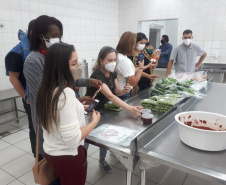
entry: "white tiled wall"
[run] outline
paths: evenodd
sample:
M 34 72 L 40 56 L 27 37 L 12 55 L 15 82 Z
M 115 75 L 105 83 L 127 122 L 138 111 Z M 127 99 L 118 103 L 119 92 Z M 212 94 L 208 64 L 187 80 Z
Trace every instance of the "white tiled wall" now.
M 80 59 L 84 58 L 89 61 L 96 57 L 101 47 L 105 45 L 109 45 L 115 47 L 121 34 L 125 31 L 129 31 L 138 32 L 138 21 L 153 20 L 178 19 L 178 34 L 177 43 L 180 44 L 183 30 L 188 29 L 192 29 L 194 33 L 194 41 L 209 54 L 205 62 L 226 63 L 226 29 L 226 0 L 137 0 L 0 0 L 0 24 L 4 24 L 4 28 L 0 28 L 0 90 L 7 89 L 12 87 L 8 79 L 5 75 L 4 58 L 6 54 L 12 47 L 18 43 L 17 35 L 17 31 L 21 29 L 25 30 L 30 20 L 35 18 L 42 14 L 46 14 L 57 18 L 62 21 L 64 28 L 64 32 L 63 41 L 74 44 L 77 50 Z M 89 71 L 91 71 L 91 65 L 89 65 Z M 216 54 L 217 58 L 213 58 Z
M 4 28 L 0 28 L 0 90 L 8 89 L 12 87 L 8 79 L 5 75 L 4 57 L 11 48 L 18 43 L 17 33 L 19 29 L 27 29 L 29 21 L 36 18 L 40 15 L 46 14 L 44 15 L 54 16 L 62 22 L 64 30 L 63 41 L 74 45 L 78 53 L 80 59 L 84 58 L 91 62 L 93 58 L 96 58 L 99 51 L 103 46 L 107 45 L 115 47 L 118 41 L 119 19 L 119 0 L 0 0 L 0 24 L 4 24 Z
M 196 43 L 207 52 L 208 56 L 205 60 L 205 62 L 226 63 L 226 0 L 119 0 L 119 7 L 120 8 L 119 15 L 119 36 L 125 31 L 131 30 L 129 31 L 137 32 L 138 28 L 138 21 L 155 20 L 174 19 L 178 19 L 178 35 L 177 42 L 178 44 L 182 43 L 182 34 L 185 29 L 192 29 L 194 37 L 194 42 Z M 214 59 L 214 55 L 219 56 Z

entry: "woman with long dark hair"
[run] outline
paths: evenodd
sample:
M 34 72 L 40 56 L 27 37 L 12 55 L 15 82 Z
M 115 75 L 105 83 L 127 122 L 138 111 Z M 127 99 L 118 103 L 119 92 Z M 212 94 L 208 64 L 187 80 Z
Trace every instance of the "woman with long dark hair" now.
M 143 54 L 144 58 L 144 64 L 142 76 L 139 82 L 137 87 L 133 89 L 133 94 L 136 94 L 139 89 L 140 91 L 147 88 L 150 88 L 153 80 L 159 76 L 155 74 L 153 74 L 153 70 L 154 70 L 157 64 L 158 63 L 153 63 L 149 60 L 151 60 L 151 57 L 145 48 L 145 45 L 147 41 L 147 38 L 145 34 L 140 32 L 138 34 L 137 32 L 136 44 L 133 51 L 132 55 L 128 56 L 128 57 L 133 63 L 135 67 L 137 67 L 138 57 L 139 54 Z
M 63 26 L 61 22 L 57 19 L 53 17 L 50 17 L 46 15 L 42 15 L 37 18 L 34 23 L 32 31 L 30 48 L 31 52 L 27 58 L 24 64 L 24 75 L 26 79 L 29 89 L 29 94 L 32 120 L 35 132 L 36 132 L 37 122 L 38 120 L 36 112 L 36 99 L 37 93 L 42 81 L 43 75 L 43 69 L 45 61 L 45 55 L 47 51 L 52 44 L 60 42 L 63 35 Z M 101 86 L 102 83 L 100 81 L 93 79 L 78 79 L 81 76 L 76 75 L 77 80 L 74 82 L 76 86 L 87 86 L 91 85 L 96 87 Z M 42 129 L 40 129 L 39 136 L 39 162 L 43 157 L 44 152 L 43 149 L 43 140 Z M 87 97 L 86 96 L 86 99 L 82 99 L 82 101 L 86 101 L 92 98 Z
M 78 67 L 78 57 L 73 46 L 61 42 L 50 47 L 46 53 L 43 76 L 42 82 L 37 95 L 37 105 L 36 109 L 39 122 L 43 129 L 43 134 L 44 140 L 43 147 L 47 161 L 54 169 L 61 179 L 61 185 L 83 185 L 85 184 L 87 168 L 87 157 L 86 150 L 84 147 L 84 139 L 97 124 L 100 119 L 100 113 L 94 110 L 91 118 L 91 122 L 86 126 L 84 114 L 84 107 L 75 96 L 74 90 L 71 88 L 74 83 L 73 77 L 71 71 L 75 71 Z

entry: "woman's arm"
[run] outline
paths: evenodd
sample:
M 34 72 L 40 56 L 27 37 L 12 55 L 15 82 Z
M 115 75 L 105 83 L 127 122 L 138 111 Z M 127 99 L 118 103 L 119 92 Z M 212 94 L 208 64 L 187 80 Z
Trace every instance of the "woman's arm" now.
M 98 111 L 93 111 L 93 113 L 91 116 L 91 123 L 81 128 L 80 125 L 80 121 L 79 117 L 82 116 L 78 114 L 78 112 L 77 108 L 81 106 L 79 102 L 76 99 L 74 95 L 74 91 L 73 90 L 69 88 L 65 88 L 64 90 L 64 94 L 61 95 L 58 102 L 59 112 L 59 132 L 66 146 L 73 148 L 74 147 L 90 133 L 92 129 L 96 126 L 100 119 L 100 115 Z
M 149 68 L 155 68 L 157 65 L 157 61 L 156 63 L 150 62 L 149 64 L 143 67 L 143 70 L 145 70 Z M 137 70 L 138 69 L 140 68 L 138 67 L 136 67 L 136 72 Z
M 137 84 L 140 80 L 141 76 L 143 72 L 143 69 L 142 68 L 138 68 L 137 73 L 135 73 L 135 75 L 128 77 L 128 83 L 132 86 L 136 86 Z
M 148 74 L 144 72 L 142 73 L 142 77 L 145 77 L 149 79 L 154 80 L 156 78 L 157 78 L 161 77 L 155 74 Z
M 9 78 L 11 83 L 15 89 L 22 98 L 25 98 L 25 90 L 20 81 L 19 78 L 20 73 L 16 72 L 13 72 L 9 71 Z
M 104 82 L 102 88 L 100 92 L 111 101 L 115 104 L 130 112 L 135 115 L 139 117 L 141 113 L 140 114 L 140 109 L 142 109 L 142 107 L 136 106 L 131 106 L 126 103 L 119 98 L 113 94 L 112 93 L 111 91 L 105 83 Z
M 94 128 L 96 126 L 100 119 L 100 113 L 94 110 L 93 111 L 93 112 L 90 116 L 91 123 L 90 123 L 84 127 L 80 129 L 82 134 L 81 139 L 81 140 L 85 139 Z

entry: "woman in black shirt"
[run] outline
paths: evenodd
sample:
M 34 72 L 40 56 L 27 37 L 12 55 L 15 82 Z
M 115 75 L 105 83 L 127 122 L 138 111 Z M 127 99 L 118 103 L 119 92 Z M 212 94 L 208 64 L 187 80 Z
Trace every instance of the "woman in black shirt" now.
M 131 88 L 129 84 L 126 85 L 123 90 L 120 89 L 118 84 L 117 77 L 117 76 L 114 71 L 115 71 L 117 56 L 116 50 L 110 47 L 106 46 L 100 50 L 94 69 L 93 68 L 94 71 L 90 77 L 96 79 L 101 80 L 103 84 L 100 93 L 95 97 L 100 101 L 98 105 L 95 109 L 99 109 L 104 108 L 104 104 L 109 100 L 113 102 L 115 104 L 127 110 L 133 114 L 139 117 L 141 113 L 140 114 L 140 109 L 142 109 L 142 107 L 138 106 L 131 106 L 126 103 L 117 97 L 117 96 L 121 96 L 125 94 L 126 93 L 130 92 Z M 100 164 L 106 172 L 110 172 L 110 167 L 106 161 L 105 160 L 106 155 L 107 151 L 106 149 L 100 148 L 100 158 L 99 162 Z M 92 87 L 88 87 L 87 89 L 86 96 L 93 96 L 97 89 L 98 88 Z M 88 144 L 86 142 L 85 145 L 86 149 L 88 148 Z
M 141 33 L 137 33 L 137 38 L 136 45 L 133 52 L 132 56 L 128 56 L 128 57 L 134 64 L 136 68 L 137 66 L 137 59 L 139 54 L 142 53 L 144 56 L 144 67 L 141 79 L 140 80 L 138 83 L 138 88 L 134 88 L 132 92 L 132 94 L 136 94 L 136 92 L 134 91 L 142 90 L 151 86 L 153 80 L 157 77 L 160 77 L 157 75 L 153 74 L 153 69 L 156 67 L 157 63 L 155 64 L 150 63 L 151 57 L 150 55 L 145 48 L 145 45 L 147 41 L 146 35 L 140 32 Z
M 118 84 L 117 77 L 115 71 L 117 57 L 116 50 L 110 47 L 106 46 L 101 49 L 97 61 L 93 69 L 94 71 L 90 77 L 96 79 L 101 80 L 103 84 L 100 92 L 96 97 L 100 102 L 97 107 L 94 108 L 97 109 L 104 108 L 104 104 L 109 100 L 113 102 L 115 104 L 127 110 L 133 114 L 137 116 L 140 116 L 140 111 L 138 111 L 142 108 L 138 106 L 131 106 L 126 103 L 117 97 L 117 96 L 121 96 L 125 94 L 126 93 L 130 92 L 131 88 L 132 87 L 128 84 L 126 85 L 123 90 L 120 89 Z M 92 87 L 91 86 L 87 88 L 86 96 L 93 96 L 97 89 L 98 88 Z

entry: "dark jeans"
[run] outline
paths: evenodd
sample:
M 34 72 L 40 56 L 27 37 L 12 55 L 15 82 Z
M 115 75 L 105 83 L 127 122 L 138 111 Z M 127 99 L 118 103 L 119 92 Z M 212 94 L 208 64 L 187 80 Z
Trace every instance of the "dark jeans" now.
M 25 100 L 23 99 L 22 98 L 23 105 L 28 117 L 29 131 L 30 140 L 32 152 L 35 158 L 36 144 L 36 135 L 33 127 L 31 113 L 30 104 L 27 104 Z
M 139 87 L 139 91 L 141 91 L 145 89 L 150 88 L 150 82 L 148 85 L 140 86 Z
M 131 95 L 131 91 L 121 96 L 118 97 L 122 100 L 125 100 L 129 98 Z

